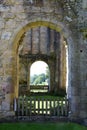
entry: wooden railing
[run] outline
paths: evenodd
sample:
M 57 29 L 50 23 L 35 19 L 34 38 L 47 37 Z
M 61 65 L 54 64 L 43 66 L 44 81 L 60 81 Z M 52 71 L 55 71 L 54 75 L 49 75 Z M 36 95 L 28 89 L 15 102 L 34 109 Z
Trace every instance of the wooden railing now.
M 30 92 L 48 92 L 49 90 L 49 86 L 47 85 L 30 85 Z
M 47 85 L 30 85 L 30 89 L 32 90 L 37 89 L 48 90 L 49 88 L 49 86 Z
M 44 93 L 49 91 L 49 85 L 30 85 L 30 92 L 35 92 L 33 93 L 42 92 Z M 21 96 L 28 94 L 29 96 L 29 90 L 27 89 L 27 85 L 25 86 L 21 85 L 19 91 L 19 95 L 23 95 Z
M 58 117 L 63 116 L 68 116 L 68 100 L 66 98 L 62 99 L 56 98 L 58 97 L 54 98 L 41 98 L 43 97 L 39 98 L 33 97 L 29 97 L 23 98 L 25 97 L 21 97 L 17 99 L 14 99 L 14 110 L 17 116 L 33 116 L 40 115 L 44 116 L 42 115 L 51 116 L 60 116 Z

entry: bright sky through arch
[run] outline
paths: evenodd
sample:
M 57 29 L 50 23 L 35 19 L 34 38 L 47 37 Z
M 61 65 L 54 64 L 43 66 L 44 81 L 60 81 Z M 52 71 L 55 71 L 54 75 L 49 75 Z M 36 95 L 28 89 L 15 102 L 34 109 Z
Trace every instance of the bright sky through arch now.
M 31 76 L 35 74 L 38 75 L 44 73 L 46 73 L 46 67 L 48 66 L 45 62 L 41 61 L 38 61 L 34 62 L 31 66 L 30 70 L 30 74 Z

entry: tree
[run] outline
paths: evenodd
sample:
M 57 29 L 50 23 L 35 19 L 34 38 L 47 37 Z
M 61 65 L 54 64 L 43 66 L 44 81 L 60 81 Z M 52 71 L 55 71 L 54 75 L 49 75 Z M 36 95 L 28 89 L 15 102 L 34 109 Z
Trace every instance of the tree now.
M 49 68 L 47 66 L 46 70 L 46 74 L 44 73 L 37 75 L 35 75 L 31 76 L 30 84 L 33 85 L 47 85 L 49 82 Z
M 44 81 L 45 83 L 45 76 L 46 78 L 45 74 L 42 74 L 38 75 L 38 76 L 33 83 L 34 85 L 38 85 L 43 83 Z
M 46 79 L 49 79 L 50 74 L 48 65 L 46 68 Z
M 36 75 L 31 76 L 30 80 L 31 78 L 30 83 L 31 84 L 33 84 L 36 79 L 37 79 L 38 75 L 34 74 Z

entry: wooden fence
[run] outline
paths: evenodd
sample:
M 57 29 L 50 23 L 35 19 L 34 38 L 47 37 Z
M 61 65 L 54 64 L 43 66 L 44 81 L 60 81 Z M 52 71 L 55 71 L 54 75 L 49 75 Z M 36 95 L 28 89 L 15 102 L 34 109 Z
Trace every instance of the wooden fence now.
M 30 91 L 33 92 L 48 92 L 49 90 L 49 86 L 47 85 L 30 85 Z
M 37 89 L 48 90 L 49 88 L 49 86 L 47 85 L 30 85 L 30 89 L 35 90 L 33 89 Z
M 39 115 L 44 116 L 42 115 L 51 116 L 60 116 L 58 117 L 63 116 L 68 116 L 68 100 L 66 98 L 62 99 L 56 98 L 52 99 L 54 98 L 50 99 L 52 98 L 43 98 L 29 97 L 23 98 L 25 97 L 20 97 L 22 98 L 14 99 L 14 110 L 17 116 L 34 116 Z
M 21 96 L 26 95 L 28 94 L 28 96 L 30 92 L 37 93 L 40 92 L 45 93 L 49 91 L 49 86 L 47 85 L 30 85 L 30 91 L 27 89 L 27 85 L 23 85 L 23 84 L 19 86 L 19 95 L 23 95 Z

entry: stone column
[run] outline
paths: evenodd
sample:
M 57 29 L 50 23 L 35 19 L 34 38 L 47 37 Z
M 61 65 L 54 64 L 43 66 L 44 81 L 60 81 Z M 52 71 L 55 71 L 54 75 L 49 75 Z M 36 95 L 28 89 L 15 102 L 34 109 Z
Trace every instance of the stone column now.
M 68 44 L 69 42 L 68 46 L 68 50 L 69 54 L 68 52 L 69 60 L 69 74 L 68 81 L 69 79 L 68 84 L 68 94 L 67 94 L 70 105 L 70 110 L 69 114 L 70 118 L 75 118 L 73 119 L 78 118 L 79 118 L 80 112 L 80 95 L 81 91 L 80 93 L 81 88 L 80 90 L 81 83 L 80 74 L 81 76 L 80 67 L 80 58 L 79 51 L 78 51 L 80 46 L 79 39 L 78 35 L 75 33 L 76 32 L 75 30 L 73 34 L 72 36 L 73 40 L 69 37 L 67 40 Z
M 40 27 L 40 37 L 39 35 L 40 39 L 40 53 L 43 54 L 47 54 L 47 49 L 48 51 L 47 47 L 48 41 L 48 36 L 47 27 Z
M 56 65 L 55 70 L 55 92 L 58 93 L 59 89 L 59 57 L 60 56 L 56 55 L 56 58 L 55 67 Z
M 60 68 L 60 88 L 66 90 L 66 43 L 65 42 L 67 41 L 62 41 L 61 46 L 61 55 Z
M 30 68 L 31 64 L 28 59 L 27 70 L 27 89 L 29 93 L 30 91 Z
M 54 50 L 56 58 L 55 56 L 56 60 L 55 61 L 55 93 L 59 93 L 59 89 L 60 85 L 59 87 L 60 83 L 60 59 L 61 55 L 60 52 L 61 54 L 60 43 L 61 45 L 60 40 L 60 33 L 59 33 L 55 31 L 54 32 L 55 36 L 54 34 L 54 46 L 55 50 Z
M 54 53 L 54 30 L 50 29 L 50 54 Z
M 55 82 L 54 83 L 55 79 L 55 65 L 54 61 L 49 60 L 48 62 L 50 70 L 50 87 L 49 91 L 52 92 L 54 92 Z
M 62 49 L 63 45 L 63 37 L 61 35 L 61 39 L 59 49 L 59 88 L 63 88 L 61 87 L 62 85 L 62 81 L 63 83 L 62 78 L 62 70 L 63 72 L 62 67 L 63 67 L 62 64 L 63 60 L 62 62 L 63 58 L 62 60 L 63 56 L 62 58 L 62 53 L 63 49 L 62 51 L 63 47 Z
M 4 99 L 2 100 L 1 111 L 6 112 L 5 115 L 6 113 L 5 117 L 7 115 L 9 111 L 13 111 L 13 102 L 15 90 L 14 91 L 14 87 L 13 72 L 13 64 L 14 58 L 12 56 L 10 51 L 9 51 L 4 54 L 2 55 L 4 56 L 3 59 L 3 76 L 2 87 L 2 91 L 4 95 Z
M 80 81 L 80 117 L 84 119 L 86 119 L 86 123 L 87 121 L 87 30 L 84 29 L 80 37 L 80 39 L 81 43 L 79 53 L 80 51 L 80 74 L 81 72 L 80 76 L 81 80 Z
M 39 31 L 39 27 L 35 27 L 37 28 L 32 28 L 32 32 L 31 30 L 32 34 L 32 54 L 36 54 L 39 53 L 39 52 L 40 48 L 39 50 L 40 46 L 40 44 L 39 46 L 40 42 L 39 39 L 40 41 Z

